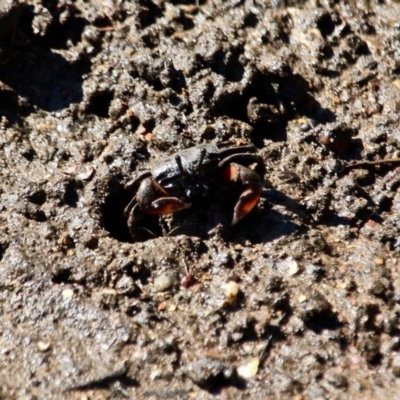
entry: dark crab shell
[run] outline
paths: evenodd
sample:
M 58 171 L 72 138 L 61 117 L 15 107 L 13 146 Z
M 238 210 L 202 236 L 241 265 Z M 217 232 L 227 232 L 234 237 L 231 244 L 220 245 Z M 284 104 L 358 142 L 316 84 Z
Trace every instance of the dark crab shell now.
M 184 150 L 155 162 L 152 166 L 151 170 L 151 174 L 155 180 L 156 180 L 163 186 L 168 185 L 167 182 L 170 182 L 181 176 L 181 174 L 175 157 L 179 154 L 184 170 L 188 172 L 191 175 L 196 175 L 196 169 L 199 165 L 201 157 L 202 151 L 205 150 L 204 158 L 201 164 L 202 166 L 201 172 L 203 173 L 209 170 L 214 170 L 218 164 L 220 156 L 219 152 L 220 152 L 219 148 L 213 144 L 202 144 Z

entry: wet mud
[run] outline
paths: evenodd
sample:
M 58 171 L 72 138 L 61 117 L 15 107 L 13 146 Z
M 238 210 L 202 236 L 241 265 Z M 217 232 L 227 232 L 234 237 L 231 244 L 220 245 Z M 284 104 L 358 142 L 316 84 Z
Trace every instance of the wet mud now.
M 136 1 L 6 0 L 0 6 L 0 395 L 4 399 L 161 398 L 284 398 L 293 399 L 398 398 L 400 382 L 400 168 L 400 3 L 393 1 L 186 1 L 140 0 Z M 135 194 L 134 177 L 149 169 L 152 162 L 198 144 L 229 142 L 254 145 L 264 164 L 262 194 L 258 206 L 233 227 L 221 229 L 221 221 L 231 220 L 234 203 L 212 195 L 173 216 L 145 216 L 140 223 L 157 234 L 155 239 L 139 242 L 132 241 L 124 210 Z

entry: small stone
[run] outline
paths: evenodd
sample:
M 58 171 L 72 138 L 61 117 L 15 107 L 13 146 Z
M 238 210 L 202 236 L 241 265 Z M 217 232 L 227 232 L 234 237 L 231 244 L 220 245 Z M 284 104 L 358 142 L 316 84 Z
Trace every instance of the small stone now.
M 400 89 L 400 80 L 397 79 L 393 81 L 393 83 L 396 87 Z
M 259 358 L 257 357 L 253 357 L 255 358 L 250 359 L 247 363 L 243 364 L 237 368 L 237 372 L 240 377 L 244 379 L 250 379 L 254 377 L 257 374 L 259 365 Z
M 63 168 L 61 172 L 66 175 L 72 176 L 76 176 L 81 166 L 80 164 L 74 163 L 74 164 L 66 166 L 67 167 Z
M 114 98 L 111 102 L 109 109 L 108 108 L 108 113 L 110 117 L 113 121 L 117 121 L 125 112 L 126 110 L 126 106 L 124 102 L 120 99 L 118 98 Z M 88 38 L 90 42 L 92 36 L 95 41 L 97 39 L 94 34 L 96 32 L 91 32 L 86 30 L 85 32 L 84 30 L 84 34 L 89 33 Z
M 134 296 L 137 293 L 138 289 L 137 285 L 135 283 L 131 277 L 129 276 L 124 275 L 124 276 L 120 278 L 117 282 L 115 287 L 118 291 L 119 293 L 130 296 Z
M 383 281 L 377 279 L 377 280 L 370 282 L 370 286 L 368 290 L 369 293 L 379 298 L 385 298 L 387 297 L 388 289 Z
M 341 389 L 343 389 L 347 388 L 348 384 L 347 378 L 342 374 L 336 373 L 332 373 L 327 379 L 330 385 L 331 385 L 336 388 Z
M 400 356 L 397 356 L 393 359 L 392 364 L 392 372 L 395 377 L 400 378 Z
M 300 295 L 298 299 L 299 304 L 300 303 L 305 303 L 303 302 L 307 301 L 307 296 L 305 295 Z
M 224 285 L 224 287 L 226 294 L 225 303 L 229 305 L 233 305 L 236 302 L 239 291 L 239 287 L 237 283 L 233 281 L 230 281 Z
M 395 377 L 400 378 L 400 366 L 397 365 L 392 367 L 392 372 Z
M 167 305 L 165 302 L 161 302 L 158 306 L 158 311 L 164 311 L 166 309 Z
M 71 288 L 67 288 L 63 290 L 62 294 L 63 298 L 68 299 L 73 297 L 74 293 L 73 289 Z
M 189 288 L 195 284 L 196 283 L 196 279 L 195 279 L 193 274 L 192 273 L 188 273 L 188 274 L 183 277 L 182 276 L 181 282 L 181 286 L 183 286 L 185 288 Z
M 375 258 L 375 260 L 374 260 L 377 265 L 384 265 L 384 259 L 380 258 Z
M 337 283 L 335 287 L 337 288 L 335 289 L 342 290 L 346 290 L 346 289 L 348 286 L 349 285 L 345 282 L 340 282 L 338 283 Z
M 10 285 L 15 288 L 19 288 L 22 284 L 19 280 L 12 280 L 11 282 L 10 280 Z
M 170 274 L 163 274 L 157 277 L 154 281 L 154 288 L 158 291 L 160 292 L 165 291 L 169 289 L 176 283 L 178 278 L 176 274 L 172 273 L 168 273 Z
M 287 264 L 288 272 L 289 276 L 293 276 L 297 274 L 299 271 L 299 266 L 296 260 L 289 260 Z
M 237 296 L 238 292 L 239 292 L 239 288 L 238 284 L 234 281 L 229 281 L 229 282 L 225 284 L 225 289 L 228 296 Z
M 40 341 L 37 343 L 37 347 L 40 352 L 45 352 L 49 350 L 51 346 L 51 345 L 50 341 Z
M 115 289 L 111 288 L 105 288 L 103 289 L 102 289 L 100 293 L 101 293 L 101 295 L 111 296 L 115 296 L 117 295 L 117 291 Z
M 147 141 L 151 141 L 153 136 L 152 133 L 147 133 L 144 135 L 144 139 Z
M 91 179 L 93 176 L 95 172 L 95 168 L 91 165 L 82 165 L 79 170 L 78 174 L 76 176 L 77 179 L 85 181 Z
M 72 237 L 68 234 L 64 234 L 57 242 L 60 246 L 68 248 L 68 247 L 72 247 L 74 246 L 74 242 Z

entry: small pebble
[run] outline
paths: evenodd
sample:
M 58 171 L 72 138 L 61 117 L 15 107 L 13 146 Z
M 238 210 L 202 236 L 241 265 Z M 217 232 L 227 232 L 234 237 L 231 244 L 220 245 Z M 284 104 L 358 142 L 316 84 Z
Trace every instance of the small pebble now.
M 192 273 L 188 273 L 188 274 L 183 277 L 182 276 L 181 282 L 181 286 L 186 287 L 184 288 L 189 288 L 195 284 L 196 282 L 196 281 Z
M 396 79 L 398 80 L 394 80 L 393 83 L 396 87 L 400 89 L 400 80 Z
M 105 288 L 101 290 L 101 294 L 104 295 L 115 296 L 117 295 L 117 291 L 115 289 L 111 288 Z
M 398 378 L 400 378 L 400 366 L 393 366 L 392 371 L 393 375 L 397 377 Z
M 392 372 L 395 377 L 400 378 L 400 356 L 397 356 L 393 359 L 392 364 Z
M 226 298 L 225 300 L 226 304 L 232 305 L 233 304 L 236 302 L 239 291 L 239 287 L 237 283 L 233 281 L 230 281 L 224 285 L 224 287 L 226 294 Z
M 348 286 L 349 285 L 345 282 L 341 282 L 337 283 L 335 287 L 337 288 L 335 289 L 341 290 L 345 290 Z
M 51 346 L 51 345 L 50 341 L 45 341 L 47 342 L 41 341 L 40 340 L 37 344 L 37 347 L 40 352 L 45 352 L 49 350 Z
M 63 298 L 67 299 L 72 298 L 74 294 L 73 289 L 69 288 L 67 288 L 63 290 L 62 294 Z
M 247 362 L 248 363 L 243 364 L 237 368 L 237 371 L 238 375 L 244 379 L 250 379 L 254 377 L 257 374 L 259 365 L 259 358 L 255 357 L 251 359 Z
M 131 277 L 125 275 L 118 280 L 115 287 L 118 292 L 123 294 L 126 295 L 134 295 L 137 289 L 137 286 Z
M 327 376 L 327 381 L 328 379 L 329 384 L 336 388 L 340 389 L 344 389 L 347 388 L 348 384 L 347 377 L 342 374 L 336 373 L 332 373 Z
M 158 291 L 160 292 L 165 291 L 171 288 L 177 281 L 177 275 L 175 274 L 170 273 L 168 274 L 163 274 L 157 277 L 154 281 L 154 288 Z
M 85 181 L 86 180 L 88 180 L 94 176 L 95 170 L 93 166 L 91 165 L 82 165 L 77 175 L 76 176 L 77 179 Z
M 289 276 L 293 276 L 297 274 L 299 271 L 299 266 L 297 262 L 298 261 L 293 260 L 289 260 L 287 264 L 288 270 L 288 272 Z
M 305 295 L 300 295 L 298 299 L 299 303 L 303 303 L 303 302 L 307 301 L 307 296 Z
M 65 247 L 72 247 L 74 244 L 74 242 L 72 238 L 69 234 L 64 234 L 57 242 L 60 246 Z

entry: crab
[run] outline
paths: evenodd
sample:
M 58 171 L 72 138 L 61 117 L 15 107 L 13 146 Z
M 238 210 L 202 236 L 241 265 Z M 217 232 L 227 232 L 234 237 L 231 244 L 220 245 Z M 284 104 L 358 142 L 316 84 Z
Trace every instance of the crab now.
M 205 197 L 211 192 L 219 191 L 223 186 L 235 185 L 239 187 L 239 195 L 234 205 L 230 222 L 231 226 L 235 225 L 251 211 L 257 204 L 261 195 L 263 184 L 263 180 L 261 176 L 264 172 L 264 164 L 261 156 L 257 155 L 255 147 L 248 145 L 229 147 L 225 144 L 201 144 L 178 152 L 155 162 L 148 171 L 142 173 L 130 183 L 130 187 L 138 187 L 137 192 L 124 211 L 133 241 L 139 241 L 146 237 L 155 237 L 154 233 L 139 225 L 139 220 L 145 215 L 161 215 L 175 213 L 188 208 Z

